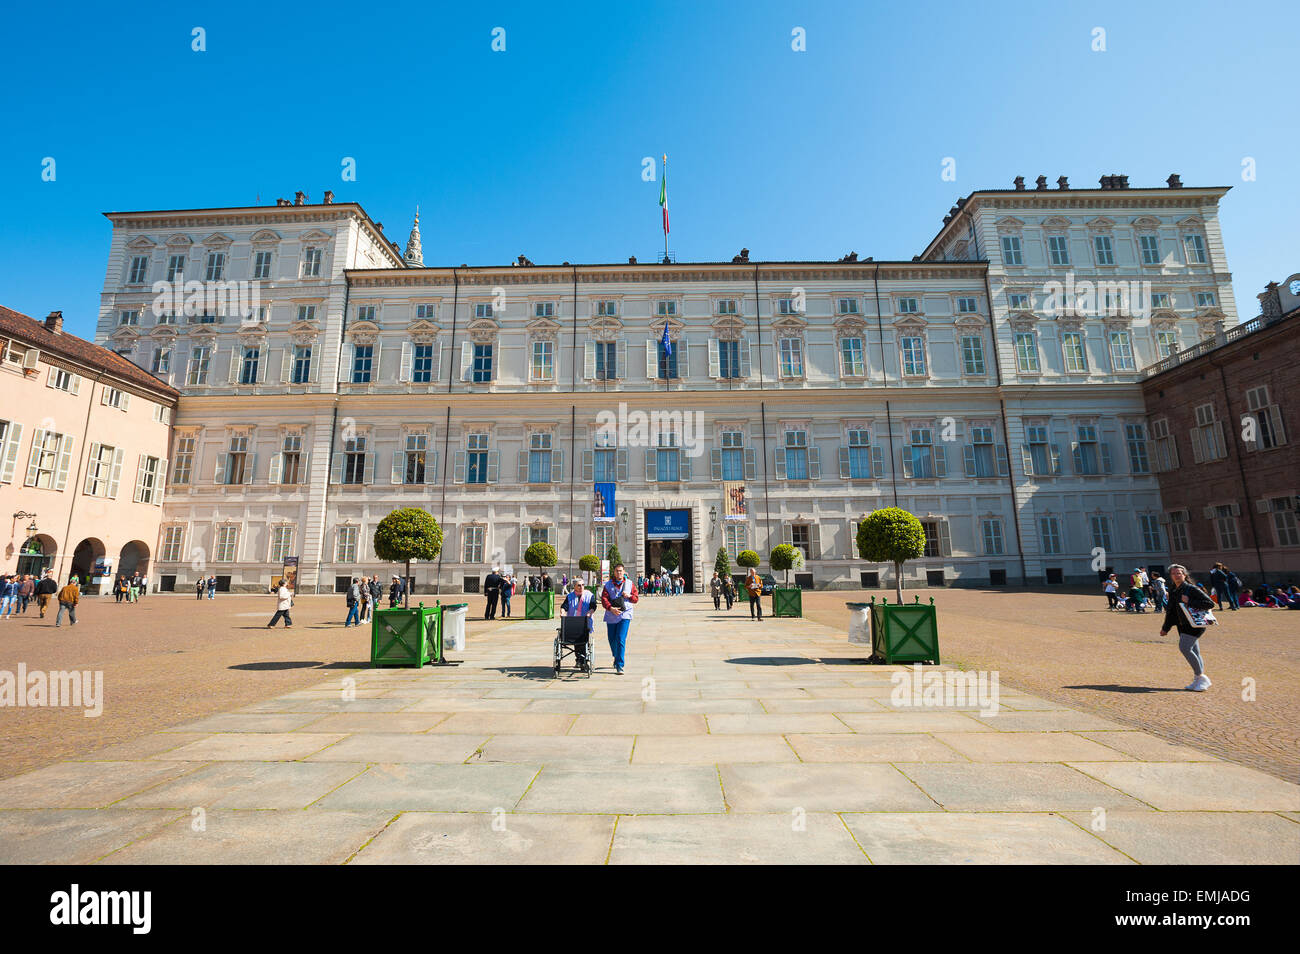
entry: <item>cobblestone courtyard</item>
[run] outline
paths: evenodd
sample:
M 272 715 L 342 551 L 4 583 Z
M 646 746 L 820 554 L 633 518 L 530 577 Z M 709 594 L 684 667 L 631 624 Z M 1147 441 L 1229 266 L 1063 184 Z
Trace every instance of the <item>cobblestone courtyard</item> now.
M 798 862 L 1294 863 L 1300 855 L 1300 788 L 1276 776 L 1295 779 L 1296 657 L 1289 614 L 1258 610 L 1229 614 L 1205 652 L 1216 687 L 1205 695 L 1161 691 L 1186 684 L 1185 665 L 1153 617 L 1111 617 L 1089 596 L 938 592 L 944 658 L 1001 672 L 999 709 L 893 707 L 890 667 L 864 665 L 843 634 L 845 593 L 808 594 L 811 619 L 750 622 L 740 606 L 727 618 L 700 597 L 643 600 L 629 642 L 629 674 L 615 677 L 601 643 L 596 676 L 553 678 L 549 665 L 552 622 L 471 622 L 468 647 L 455 668 L 370 670 L 367 630 L 340 629 L 340 598 L 302 598 L 293 630 L 266 632 L 269 598 L 154 596 L 138 607 L 88 601 L 79 626 L 56 629 L 30 619 L 0 623 L 0 669 L 103 669 L 106 693 L 104 716 L 89 720 L 73 709 L 0 709 L 0 860 L 7 862 L 389 862 L 393 861 Z M 1258 701 L 1241 702 L 1241 676 L 1257 679 Z

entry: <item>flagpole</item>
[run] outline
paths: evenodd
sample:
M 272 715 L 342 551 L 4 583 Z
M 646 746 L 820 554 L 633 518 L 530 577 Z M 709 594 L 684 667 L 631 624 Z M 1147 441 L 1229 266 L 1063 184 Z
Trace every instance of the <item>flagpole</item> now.
M 668 240 L 668 232 L 666 226 L 664 230 L 665 250 L 665 262 L 667 262 L 669 257 Z M 663 154 L 663 171 L 665 194 L 666 197 L 667 158 L 665 153 Z M 665 200 L 664 213 L 666 216 L 666 202 Z

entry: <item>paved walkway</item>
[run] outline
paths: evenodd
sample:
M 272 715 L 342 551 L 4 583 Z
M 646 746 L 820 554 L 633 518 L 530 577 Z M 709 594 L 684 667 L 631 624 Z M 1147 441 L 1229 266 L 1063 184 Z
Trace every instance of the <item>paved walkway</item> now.
M 0 780 L 0 861 L 84 863 L 701 862 L 950 863 L 1294 863 L 1300 855 L 1300 786 L 1021 692 L 1002 689 L 998 709 L 985 715 L 974 706 L 900 708 L 891 704 L 893 667 L 867 666 L 840 632 L 810 621 L 719 618 L 697 598 L 643 600 L 632 630 L 628 673 L 553 677 L 549 664 L 553 622 L 510 622 L 470 642 L 457 668 L 339 671 L 317 686 L 145 736 L 84 757 Z

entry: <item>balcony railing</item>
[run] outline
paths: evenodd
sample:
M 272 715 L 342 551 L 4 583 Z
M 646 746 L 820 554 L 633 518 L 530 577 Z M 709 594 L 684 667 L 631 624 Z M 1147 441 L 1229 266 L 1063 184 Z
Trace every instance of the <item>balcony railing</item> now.
M 1181 365 L 1296 315 L 1298 312 L 1268 318 L 1258 316 L 1208 338 L 1187 349 L 1179 351 L 1144 369 L 1143 376 L 1149 378 Z

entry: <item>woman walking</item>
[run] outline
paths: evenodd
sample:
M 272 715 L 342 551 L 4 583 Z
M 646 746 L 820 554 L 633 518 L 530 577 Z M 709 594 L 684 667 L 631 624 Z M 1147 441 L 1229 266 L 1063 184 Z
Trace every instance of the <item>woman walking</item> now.
M 1172 587 L 1160 635 L 1165 637 L 1172 628 L 1179 631 L 1179 649 L 1193 670 L 1194 676 L 1193 682 L 1184 688 L 1191 691 L 1206 691 L 1212 684 L 1205 672 L 1203 660 L 1199 651 L 1198 641 L 1208 625 L 1216 622 L 1207 612 L 1214 608 L 1214 601 L 1207 593 L 1192 581 L 1185 567 L 1173 564 L 1168 570 Z
M 763 620 L 762 603 L 762 583 L 755 570 L 752 566 L 748 572 L 745 582 L 745 587 L 749 600 L 751 615 L 751 619 Z
M 606 611 L 604 618 L 607 628 L 607 634 L 616 674 L 624 674 L 626 641 L 633 614 L 632 605 L 640 600 L 636 586 L 625 575 L 624 566 L 620 563 L 613 567 L 611 577 L 601 588 L 601 604 Z
M 720 610 L 723 586 L 719 574 L 715 571 L 709 583 L 709 589 L 713 602 L 716 611 Z

